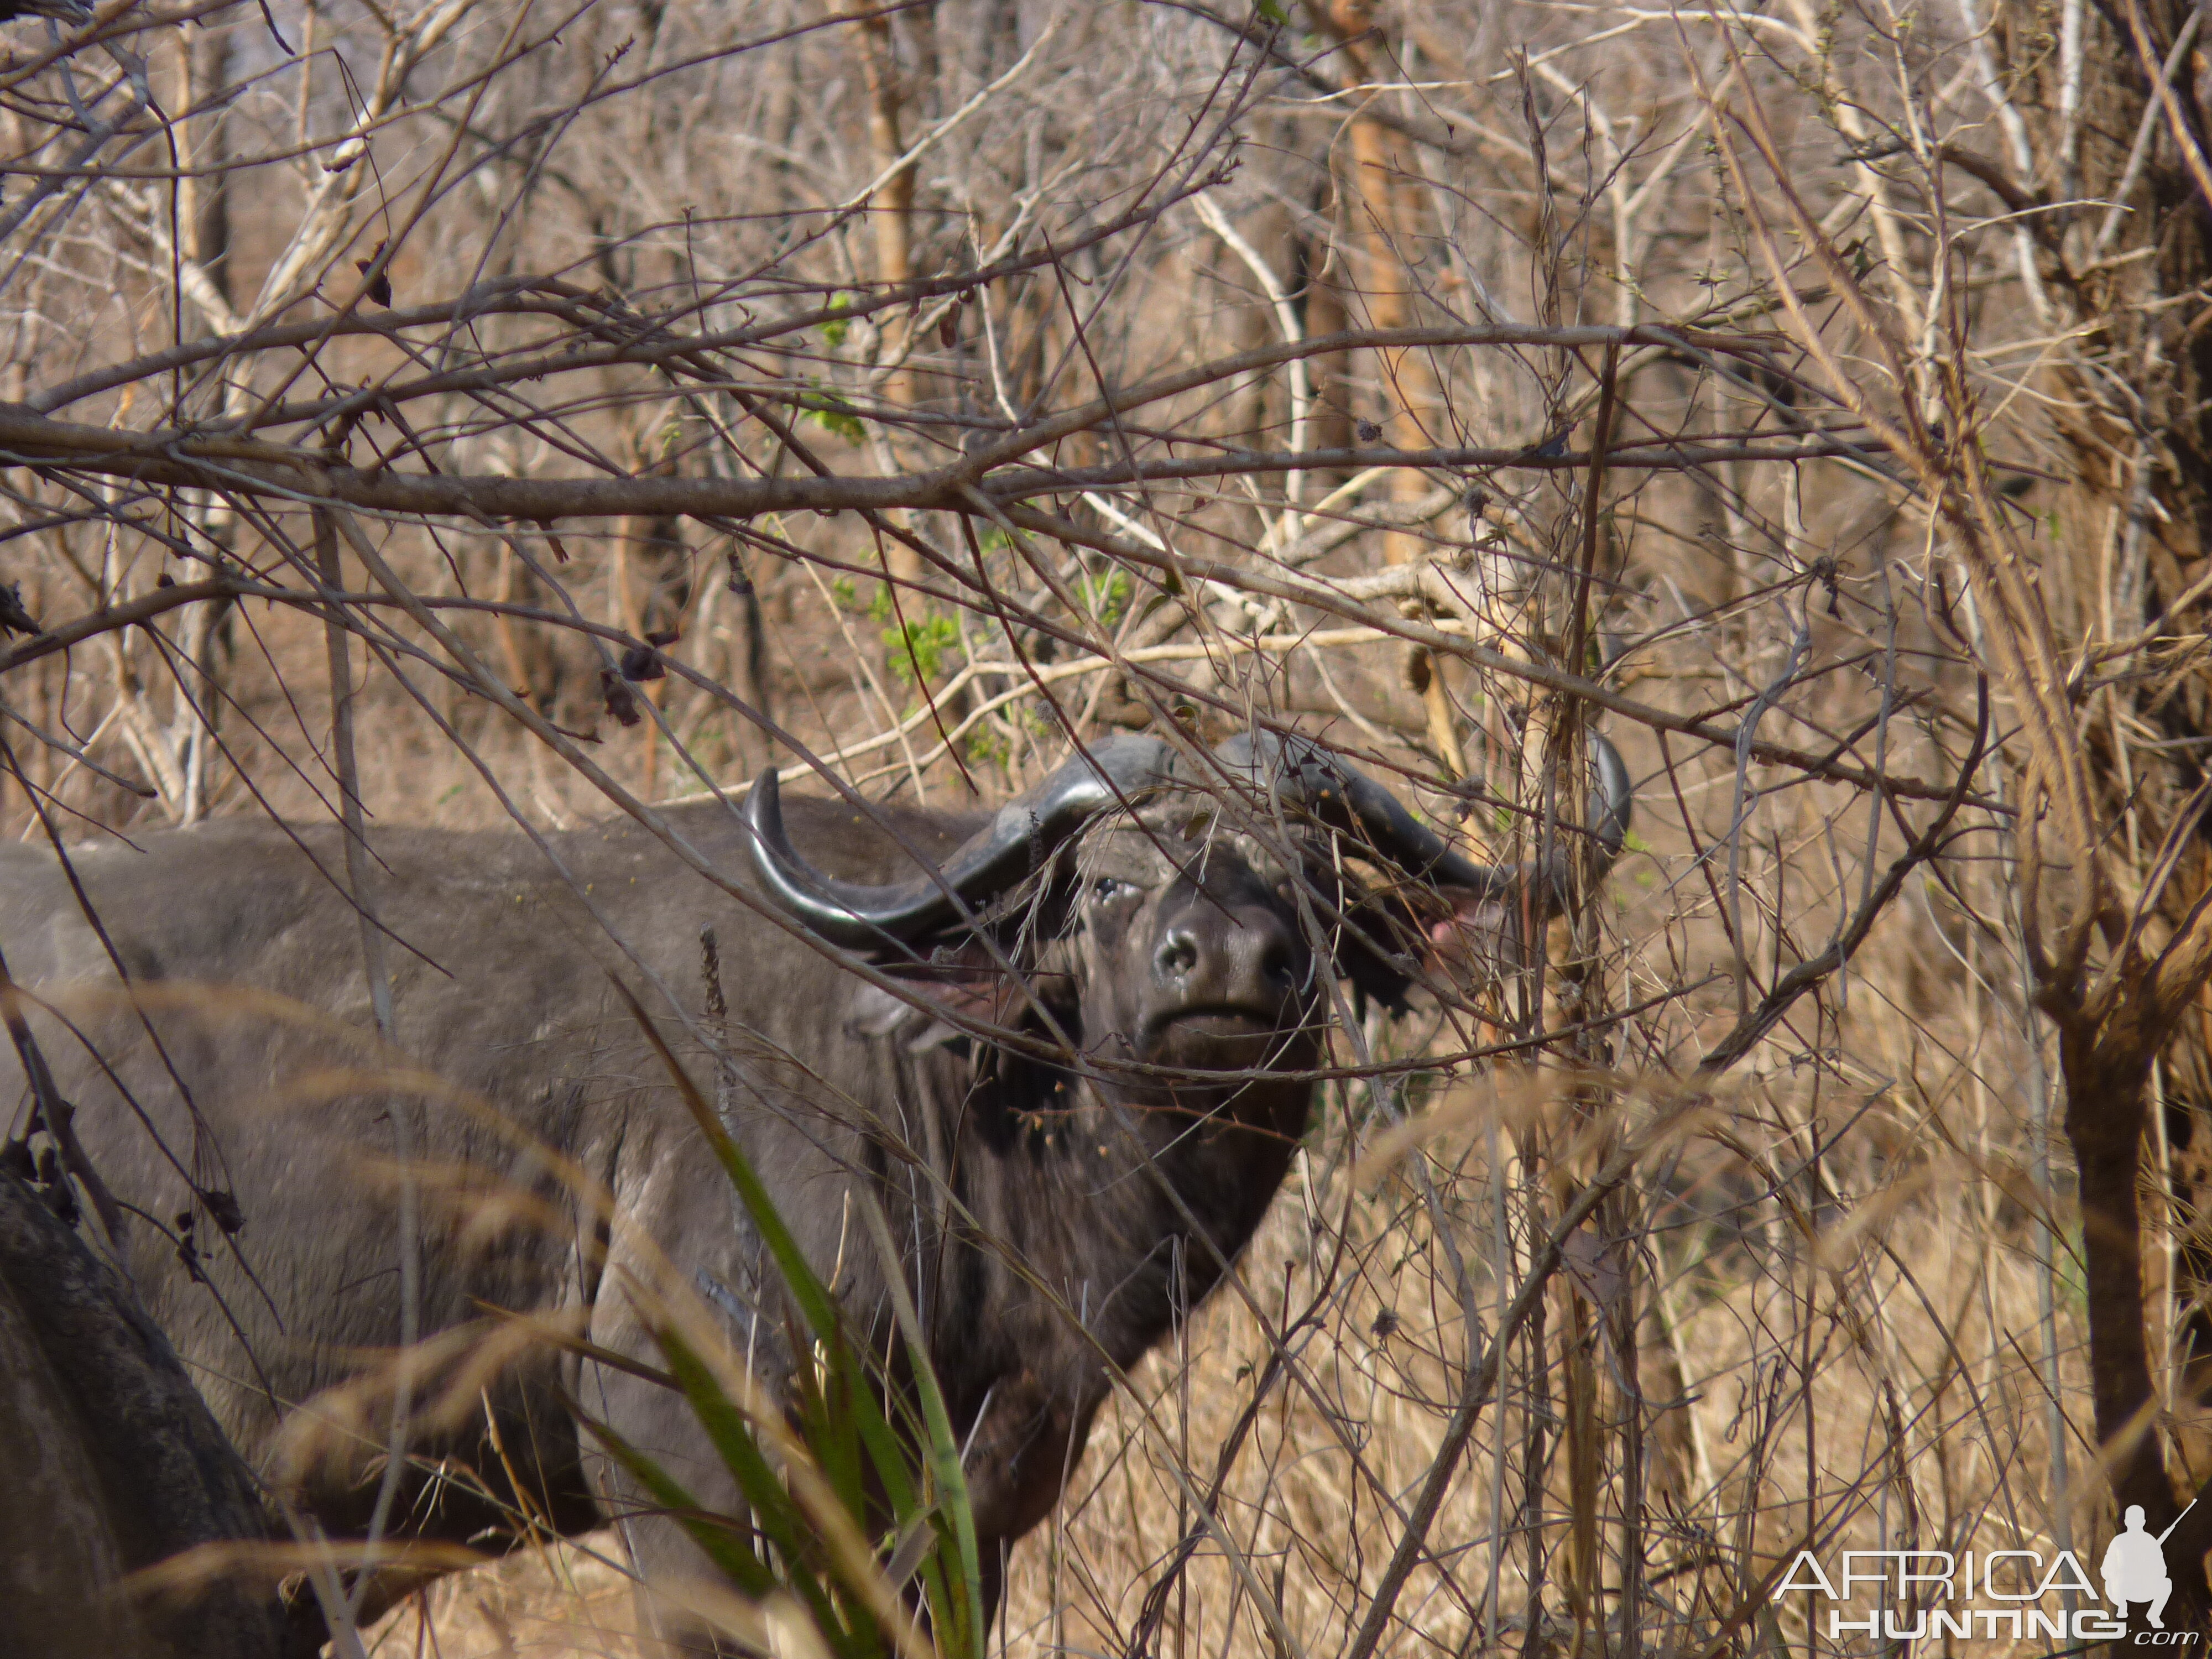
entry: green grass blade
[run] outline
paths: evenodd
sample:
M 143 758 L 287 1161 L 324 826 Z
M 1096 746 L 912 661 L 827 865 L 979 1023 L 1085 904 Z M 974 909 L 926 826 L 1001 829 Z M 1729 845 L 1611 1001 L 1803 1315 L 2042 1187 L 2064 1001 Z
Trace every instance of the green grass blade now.
M 747 1157 L 688 1075 L 635 996 L 617 978 L 613 983 L 672 1080 L 699 1129 L 710 1146 L 775 1262 L 782 1279 L 805 1319 L 830 1354 L 833 1373 L 841 1352 L 854 1359 L 834 1297 L 815 1273 Z M 852 1427 L 862 1439 L 895 1515 L 904 1516 L 918 1503 L 906 1461 L 877 1403 L 873 1387 L 861 1386 L 851 1390 Z M 856 1465 L 840 1456 L 830 1474 L 842 1486 Z
M 627 986 L 611 975 L 612 983 L 668 1073 L 702 1133 L 713 1150 L 775 1260 L 805 1318 L 819 1340 L 833 1339 L 840 1326 L 834 1301 L 812 1270 L 748 1159 L 673 1054 L 656 1026 Z
M 903 1264 L 880 1207 L 868 1196 L 861 1204 L 863 1220 L 873 1237 L 908 1349 L 913 1384 L 927 1429 L 926 1449 L 936 1510 L 944 1522 L 957 1565 L 962 1595 L 959 1606 L 939 1608 L 940 1651 L 983 1657 L 982 1633 L 976 1626 L 981 1600 L 979 1547 L 958 1443 L 922 1337 L 919 1318 L 905 1284 Z M 949 1612 L 951 1630 L 943 1629 Z
M 727 1524 L 701 1518 L 707 1513 L 680 1483 L 607 1425 L 579 1410 L 577 1417 L 609 1454 L 640 1482 L 658 1505 L 674 1517 L 711 1561 L 748 1595 L 764 1596 L 776 1587 L 776 1580 L 769 1568 Z
M 787 1559 L 804 1559 L 811 1536 L 810 1529 L 758 1443 L 754 1431 L 694 1351 L 675 1332 L 665 1329 L 655 1333 L 673 1376 L 720 1458 L 738 1483 L 753 1512 L 754 1522 L 772 1547 Z

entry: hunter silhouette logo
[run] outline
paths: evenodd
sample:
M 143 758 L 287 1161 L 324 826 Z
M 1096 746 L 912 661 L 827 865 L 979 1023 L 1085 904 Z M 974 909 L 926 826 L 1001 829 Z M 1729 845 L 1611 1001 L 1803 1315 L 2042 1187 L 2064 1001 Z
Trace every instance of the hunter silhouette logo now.
M 2125 1530 L 2113 1537 L 2103 1559 L 2101 1572 L 2107 1598 L 2124 1621 L 2131 1602 L 2148 1603 L 2148 1621 L 2153 1629 L 2163 1630 L 2162 1613 L 2173 1588 L 2165 1564 L 2162 1546 L 2183 1516 L 2154 1537 L 2146 1532 L 2144 1510 L 2133 1504 L 2124 1513 Z M 2181 1515 L 2196 1506 L 2193 1500 Z
M 1855 1634 L 1889 1644 L 1935 1638 L 2123 1644 L 2134 1648 L 2195 1647 L 2204 1633 L 2194 1629 L 2167 1630 L 2163 1616 L 2174 1587 L 2163 1548 L 2194 1502 L 2163 1533 L 2151 1534 L 2142 1507 L 2130 1505 L 2101 1560 L 2102 1598 L 2085 1562 L 2069 1548 L 2048 1556 L 2034 1549 L 1844 1549 L 1824 1561 L 1810 1549 L 1800 1549 L 1770 1597 L 1777 1604 L 1800 1594 L 1813 1598 L 1804 1607 L 1808 1630 L 1817 1634 L 1822 1623 L 1832 1643 Z M 2148 1624 L 2130 1631 L 2130 1605 L 2142 1607 Z

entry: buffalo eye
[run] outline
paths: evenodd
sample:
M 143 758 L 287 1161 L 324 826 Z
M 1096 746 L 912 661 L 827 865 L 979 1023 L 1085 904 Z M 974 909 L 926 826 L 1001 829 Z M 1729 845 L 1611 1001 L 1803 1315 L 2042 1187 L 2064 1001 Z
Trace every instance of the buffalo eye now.
M 1111 876 L 1100 876 L 1094 883 L 1092 891 L 1094 899 L 1101 902 L 1110 902 L 1126 890 L 1128 884 Z

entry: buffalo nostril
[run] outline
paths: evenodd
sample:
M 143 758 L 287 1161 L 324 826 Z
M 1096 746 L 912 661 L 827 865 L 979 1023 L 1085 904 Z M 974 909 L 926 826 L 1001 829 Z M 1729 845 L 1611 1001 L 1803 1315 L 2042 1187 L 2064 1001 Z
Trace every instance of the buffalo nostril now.
M 1163 974 L 1174 977 L 1180 977 L 1188 974 L 1198 963 L 1200 952 L 1196 939 L 1188 931 L 1178 929 L 1167 935 L 1156 955 L 1156 964 Z
M 1287 941 L 1278 939 L 1270 942 L 1264 950 L 1261 963 L 1262 975 L 1271 983 L 1286 986 L 1292 982 L 1297 975 L 1292 952 Z

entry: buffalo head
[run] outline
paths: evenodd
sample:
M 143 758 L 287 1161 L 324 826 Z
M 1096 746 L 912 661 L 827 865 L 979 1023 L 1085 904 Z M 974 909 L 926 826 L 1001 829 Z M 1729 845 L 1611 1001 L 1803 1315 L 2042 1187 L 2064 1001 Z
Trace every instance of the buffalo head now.
M 876 886 L 839 881 L 813 869 L 786 835 L 774 771 L 763 774 L 746 805 L 763 889 L 811 931 L 911 979 L 921 993 L 1078 1052 L 1127 1097 L 1189 1096 L 1214 1076 L 1234 1076 L 1231 1096 L 1245 1100 L 1267 1074 L 1307 1071 L 1318 1061 L 1328 962 L 1361 994 L 1395 1006 L 1422 966 L 1405 946 L 1424 937 L 1492 961 L 1506 957 L 1524 927 L 1554 913 L 1567 884 L 1564 855 L 1546 870 L 1477 865 L 1455 851 L 1382 786 L 1307 738 L 1240 734 L 1209 753 L 1184 751 L 1153 737 L 1115 736 L 1075 757 L 1010 803 L 938 869 L 900 884 Z M 1631 814 L 1629 779 L 1617 750 L 1594 732 L 1589 742 L 1597 781 L 1587 819 L 1599 871 L 1622 849 Z M 1370 866 L 1382 880 L 1364 886 L 1346 872 L 1346 856 Z

